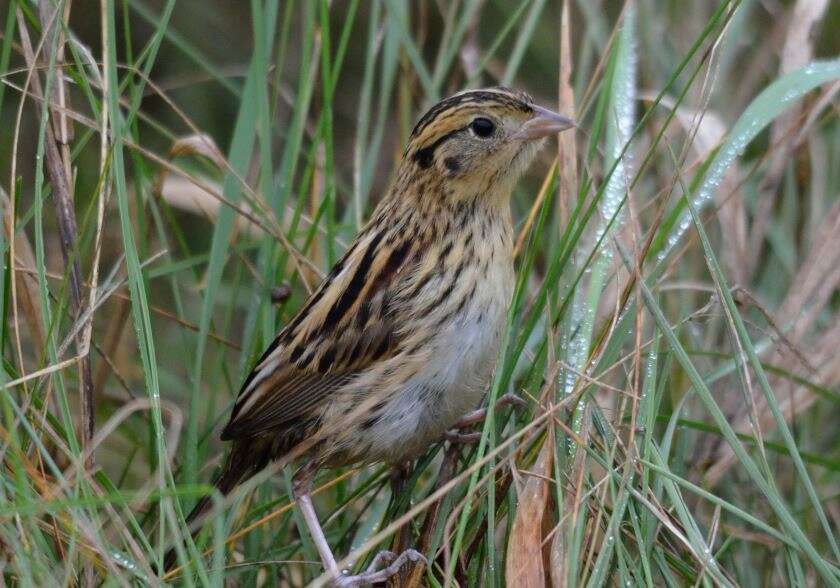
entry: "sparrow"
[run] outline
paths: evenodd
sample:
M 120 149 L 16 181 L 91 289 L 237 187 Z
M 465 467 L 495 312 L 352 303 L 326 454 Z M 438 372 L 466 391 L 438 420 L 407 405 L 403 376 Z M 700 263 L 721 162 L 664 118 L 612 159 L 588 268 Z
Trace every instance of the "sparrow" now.
M 424 558 L 411 549 L 397 557 L 386 552 L 375 558 L 376 565 L 390 561 L 390 565 L 353 576 L 341 572 L 319 522 L 310 495 L 314 475 L 319 468 L 383 462 L 397 467 L 418 457 L 480 403 L 492 377 L 515 282 L 513 228 L 509 201 L 514 187 L 548 137 L 575 126 L 571 120 L 538 105 L 524 92 L 497 87 L 460 92 L 433 105 L 414 126 L 391 186 L 351 245 L 295 316 L 283 327 L 245 379 L 220 439 L 231 442 L 230 454 L 214 485 L 224 496 L 274 461 L 287 457 L 297 448 L 306 447 L 298 459 L 304 464 L 294 476 L 294 496 L 326 571 L 335 585 L 356 586 L 384 580 L 407 561 Z M 204 497 L 185 520 L 188 526 L 209 510 L 210 497 Z M 177 559 L 171 549 L 163 566 L 168 570 Z

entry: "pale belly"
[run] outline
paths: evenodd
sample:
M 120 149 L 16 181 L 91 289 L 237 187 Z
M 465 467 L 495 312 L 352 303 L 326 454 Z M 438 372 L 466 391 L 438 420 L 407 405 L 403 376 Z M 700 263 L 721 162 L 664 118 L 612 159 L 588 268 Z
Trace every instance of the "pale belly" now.
M 505 325 L 508 297 L 505 291 L 493 296 L 481 296 L 460 315 L 455 317 L 438 331 L 433 340 L 425 367 L 406 382 L 405 386 L 386 403 L 375 422 L 358 434 L 359 447 L 363 447 L 364 461 L 381 461 L 399 463 L 418 457 L 432 444 L 440 440 L 459 419 L 478 406 L 492 379 L 502 332 Z

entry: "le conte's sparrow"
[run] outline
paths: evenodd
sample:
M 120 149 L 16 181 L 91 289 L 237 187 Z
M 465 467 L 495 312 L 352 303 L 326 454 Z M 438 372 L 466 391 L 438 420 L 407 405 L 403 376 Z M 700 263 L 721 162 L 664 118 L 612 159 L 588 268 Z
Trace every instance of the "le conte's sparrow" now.
M 356 585 L 382 579 L 399 566 L 351 577 L 340 575 L 336 561 L 320 527 L 308 492 L 317 467 L 377 462 L 401 464 L 418 456 L 479 403 L 491 378 L 514 284 L 512 225 L 509 200 L 514 184 L 531 162 L 545 138 L 572 126 L 572 121 L 537 105 L 524 93 L 502 88 L 463 91 L 434 105 L 416 124 L 390 190 L 349 248 L 296 316 L 283 328 L 245 380 L 221 439 L 233 443 L 225 468 L 214 484 L 223 494 L 298 447 L 306 463 L 296 477 L 295 495 L 327 571 L 341 585 Z M 188 523 L 208 510 L 211 501 L 205 497 L 190 513 Z M 175 561 L 174 552 L 170 552 L 165 570 Z M 421 556 L 408 551 L 400 560 Z

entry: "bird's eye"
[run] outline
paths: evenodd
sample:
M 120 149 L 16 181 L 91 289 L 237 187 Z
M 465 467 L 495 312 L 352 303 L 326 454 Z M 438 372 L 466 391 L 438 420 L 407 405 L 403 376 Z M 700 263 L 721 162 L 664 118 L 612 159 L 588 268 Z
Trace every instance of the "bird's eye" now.
M 486 118 L 481 117 L 475 119 L 471 122 L 470 127 L 476 136 L 485 138 L 491 136 L 495 130 L 495 126 L 493 122 Z

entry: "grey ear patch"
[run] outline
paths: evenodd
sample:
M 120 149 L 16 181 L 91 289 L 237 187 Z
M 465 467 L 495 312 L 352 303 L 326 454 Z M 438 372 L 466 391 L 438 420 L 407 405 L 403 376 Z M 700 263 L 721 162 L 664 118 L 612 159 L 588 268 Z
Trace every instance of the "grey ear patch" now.
M 448 171 L 453 173 L 457 173 L 461 168 L 461 163 L 457 158 L 453 157 L 446 157 L 443 162 Z

